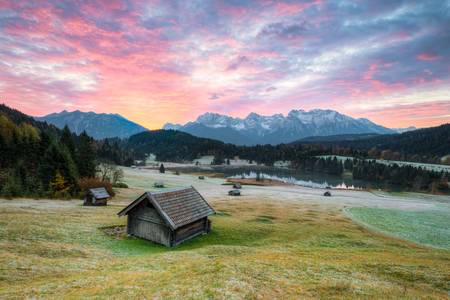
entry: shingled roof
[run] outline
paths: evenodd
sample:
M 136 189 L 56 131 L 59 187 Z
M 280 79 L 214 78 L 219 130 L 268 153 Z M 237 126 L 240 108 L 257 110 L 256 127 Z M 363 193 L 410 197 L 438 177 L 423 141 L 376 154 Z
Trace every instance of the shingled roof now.
M 215 213 L 214 209 L 206 201 L 194 187 L 158 192 L 147 192 L 133 202 L 117 214 L 121 216 L 128 214 L 135 207 L 145 199 L 148 199 L 153 205 L 170 227 L 174 230 L 182 226 L 193 222 Z
M 89 192 L 97 199 L 102 199 L 109 198 L 110 196 L 104 187 L 99 187 L 101 188 L 93 188 L 89 189 Z

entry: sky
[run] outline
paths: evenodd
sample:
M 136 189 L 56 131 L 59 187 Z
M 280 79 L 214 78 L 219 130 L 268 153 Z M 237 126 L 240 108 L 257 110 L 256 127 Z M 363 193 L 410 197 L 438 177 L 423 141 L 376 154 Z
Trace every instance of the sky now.
M 252 112 L 266 115 L 288 112 L 293 109 L 333 109 L 353 117 L 364 117 L 387 127 L 428 127 L 450 122 L 450 0 L 392 1 L 338 1 L 313 0 L 301 1 L 255 1 L 237 0 L 215 1 L 142 1 L 138 0 L 76 1 L 16 1 L 0 0 L 0 102 L 35 116 L 66 110 L 94 111 L 100 113 L 117 113 L 148 128 L 160 128 L 165 122 L 184 123 L 205 112 L 215 112 L 242 118 Z

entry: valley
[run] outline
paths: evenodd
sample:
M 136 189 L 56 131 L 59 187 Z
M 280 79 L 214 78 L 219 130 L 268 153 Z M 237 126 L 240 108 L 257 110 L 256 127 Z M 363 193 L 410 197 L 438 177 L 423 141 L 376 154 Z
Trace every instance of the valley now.
M 450 254 L 448 250 L 450 205 L 448 197 L 405 194 L 372 193 L 360 191 L 332 191 L 332 197 L 323 197 L 323 190 L 295 186 L 269 187 L 243 186 L 241 197 L 228 197 L 229 186 L 222 185 L 223 179 L 206 177 L 204 181 L 187 174 L 161 174 L 154 170 L 123 168 L 128 189 L 117 189 L 117 196 L 105 207 L 83 207 L 81 200 L 40 200 L 26 199 L 0 200 L 0 266 L 0 298 L 84 298 L 88 297 L 167 298 L 295 298 L 300 295 L 304 298 L 423 298 L 446 299 L 449 287 Z M 174 248 L 166 248 L 138 238 L 105 235 L 103 228 L 125 225 L 125 219 L 117 217 L 116 213 L 145 190 L 154 190 L 153 182 L 163 180 L 169 188 L 193 185 L 205 196 L 218 213 L 212 217 L 213 229 L 211 233 Z M 399 214 L 427 215 L 427 225 L 418 227 L 407 216 L 399 220 L 391 219 L 389 224 L 380 229 L 366 213 L 381 210 Z M 409 223 L 409 236 L 402 233 L 396 238 L 399 224 Z M 431 234 L 427 230 L 431 226 L 440 227 L 440 231 Z M 424 241 L 431 246 L 421 246 Z
M 178 130 L 143 131 L 127 138 L 94 139 L 83 131 L 78 135 L 65 126 L 60 129 L 1 104 L 0 109 L 0 274 L 0 299 L 29 298 L 98 298 L 213 299 L 336 298 L 423 298 L 446 299 L 449 290 L 450 266 L 450 206 L 447 169 L 421 168 L 416 166 L 434 166 L 423 162 L 444 162 L 449 125 L 407 132 L 399 135 L 372 135 L 339 141 L 333 137 L 326 141 L 272 145 L 240 146 L 194 136 Z M 126 217 L 119 218 L 116 214 L 146 192 L 161 195 L 178 193 L 180 189 L 193 186 L 216 212 L 208 218 L 212 225 L 205 235 L 198 235 L 174 247 L 167 247 L 126 234 L 129 228 Z M 94 189 L 103 189 L 114 196 L 106 206 L 84 206 L 82 198 Z M 172 212 L 185 213 L 183 206 L 191 198 L 179 198 Z M 380 149 L 366 150 L 366 146 L 381 140 L 384 144 L 376 143 Z M 242 188 L 238 190 L 227 179 L 240 180 Z M 359 143 L 360 147 L 341 147 L 339 143 Z M 392 145 L 396 151 L 384 150 L 383 145 Z M 409 157 L 422 162 L 407 163 Z M 391 165 L 390 159 L 403 159 Z

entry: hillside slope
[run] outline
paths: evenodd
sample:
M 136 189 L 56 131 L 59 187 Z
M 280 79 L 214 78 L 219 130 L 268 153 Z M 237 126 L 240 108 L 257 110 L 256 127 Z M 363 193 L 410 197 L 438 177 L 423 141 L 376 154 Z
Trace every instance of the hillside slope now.
M 372 148 L 376 148 L 380 150 L 387 150 L 387 149 L 407 154 L 428 155 L 444 156 L 450 154 L 450 124 L 444 124 L 440 126 L 421 129 L 405 132 L 400 134 L 382 135 L 367 138 L 363 139 L 330 141 L 322 140 L 317 142 L 326 145 L 332 145 L 349 147 L 355 149 L 363 149 L 368 150 Z M 304 143 L 303 139 L 296 142 L 299 143 Z
M 66 124 L 70 130 L 78 134 L 85 131 L 91 136 L 96 139 L 110 138 L 113 137 L 125 138 L 130 136 L 147 130 L 147 129 L 117 114 L 99 114 L 92 112 L 82 112 L 78 110 L 72 112 L 64 111 L 47 115 L 42 117 L 36 117 L 35 120 L 44 121 L 54 125 L 62 129 Z
M 313 143 L 323 142 L 344 141 L 351 141 L 365 139 L 374 137 L 379 136 L 379 134 L 369 133 L 367 134 L 347 134 L 341 135 L 319 136 L 312 136 L 304 138 L 298 141 L 300 143 Z
M 154 130 L 140 133 L 132 136 L 125 141 L 125 147 L 129 150 L 136 154 L 137 157 L 144 158 L 146 154 L 152 153 L 156 155 L 159 160 L 163 161 L 170 160 L 175 161 L 192 160 L 202 155 L 211 154 L 224 151 L 227 148 L 234 148 L 233 145 L 223 143 L 223 142 L 210 139 L 196 137 L 183 132 L 172 130 Z
M 0 104 L 0 196 L 13 197 L 22 196 L 45 197 L 67 197 L 76 195 L 78 191 L 78 180 L 83 177 L 95 177 L 96 167 L 95 163 L 96 159 L 94 140 L 85 133 L 78 135 L 72 133 L 67 128 L 61 130 L 52 125 L 35 120 L 17 110 L 8 107 Z

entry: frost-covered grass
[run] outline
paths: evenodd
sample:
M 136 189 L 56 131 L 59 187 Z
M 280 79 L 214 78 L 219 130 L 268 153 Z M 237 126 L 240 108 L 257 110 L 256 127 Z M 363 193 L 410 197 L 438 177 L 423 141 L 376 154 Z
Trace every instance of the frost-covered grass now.
M 193 163 L 196 164 L 194 163 L 199 163 L 201 165 L 211 165 L 212 161 L 213 163 L 214 157 L 215 156 L 201 156 L 203 157 L 194 160 Z
M 126 182 L 132 188 L 119 190 L 117 196 L 105 207 L 82 207 L 81 201 L 35 200 L 26 199 L 0 200 L 0 299 L 46 298 L 151 299 L 295 299 L 303 298 L 344 299 L 354 298 L 407 299 L 426 298 L 447 299 L 450 288 L 450 251 L 425 247 L 376 233 L 361 226 L 351 220 L 336 206 L 304 201 L 278 201 L 272 197 L 250 196 L 251 189 L 245 190 L 248 194 L 238 199 L 216 195 L 209 200 L 218 213 L 212 217 L 212 232 L 171 249 L 140 239 L 128 237 L 116 238 L 105 234 L 103 228 L 126 224 L 126 219 L 117 217 L 116 213 L 145 190 L 151 189 L 154 179 L 164 179 L 174 186 L 183 185 L 183 177 L 170 174 L 162 175 L 131 169 L 126 172 Z M 190 177 L 196 184 L 218 189 L 222 187 L 215 179 L 198 180 Z
M 109 207 L 83 207 L 77 202 L 58 207 L 38 208 L 27 205 L 28 200 L 21 200 L 21 205 L 1 204 L 0 213 L 0 298 L 84 298 L 88 297 L 109 298 L 178 298 L 182 299 L 277 298 L 415 298 L 428 297 L 445 299 L 449 285 L 450 255 L 448 251 L 418 247 L 406 242 L 371 233 L 348 219 L 337 209 L 329 209 L 312 204 L 275 203 L 254 198 L 236 201 L 216 201 L 212 203 L 219 213 L 212 217 L 213 229 L 211 233 L 172 249 L 134 238 L 118 239 L 105 235 L 100 227 L 125 224 L 125 218 L 119 218 L 114 214 L 123 206 L 113 201 Z
M 126 169 L 126 176 L 123 181 L 129 186 L 135 188 L 141 189 L 147 191 L 161 191 L 165 189 L 171 189 L 176 188 L 181 186 L 173 184 L 171 178 L 173 178 L 170 171 L 166 171 L 166 174 L 161 174 L 157 177 L 151 179 L 147 177 L 142 176 L 142 170 L 136 170 Z M 164 184 L 164 188 L 158 188 L 154 187 L 154 183 L 161 182 Z
M 450 249 L 450 210 L 448 205 L 441 205 L 441 210 L 436 210 L 408 211 L 396 209 L 368 208 L 369 207 L 351 208 L 347 210 L 355 219 L 379 231 L 422 244 L 428 245 L 441 248 Z

